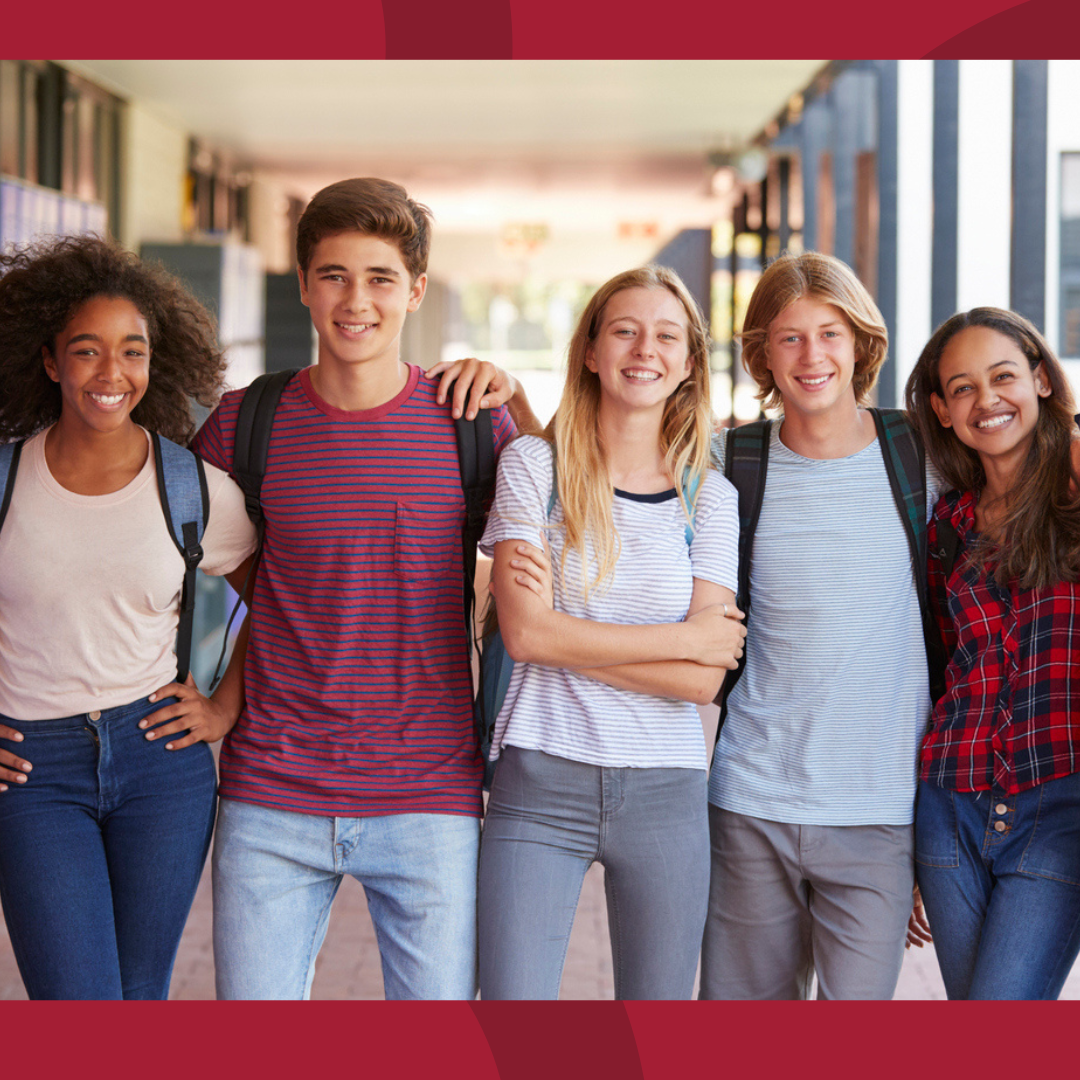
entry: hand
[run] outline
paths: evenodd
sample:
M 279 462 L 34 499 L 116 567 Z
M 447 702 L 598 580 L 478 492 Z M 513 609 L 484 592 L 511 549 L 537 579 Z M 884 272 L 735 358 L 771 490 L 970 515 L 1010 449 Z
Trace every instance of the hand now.
M 3 781 L 11 781 L 22 784 L 28 780 L 27 774 L 33 769 L 31 763 L 8 751 L 0 749 L 0 792 L 8 791 L 8 785 Z M 20 742 L 24 739 L 22 733 L 0 723 L 0 739 L 16 742 Z
M 933 940 L 918 886 L 916 885 L 913 891 L 913 909 L 908 924 L 905 945 L 905 950 L 913 946 L 921 949 L 926 941 L 932 944 Z
M 211 698 L 205 697 L 197 687 L 190 672 L 184 683 L 173 682 L 154 692 L 148 699 L 152 702 L 169 697 L 177 699 L 139 721 L 139 728 L 146 731 L 146 740 L 156 740 L 181 732 L 187 732 L 182 738 L 166 744 L 166 750 L 179 750 L 201 741 L 209 743 L 218 741 L 232 729 L 238 717 Z
M 550 549 L 545 539 L 544 552 L 531 545 L 523 543 L 514 548 L 518 558 L 511 559 L 509 564 L 517 573 L 514 579 L 516 583 L 532 591 L 541 598 L 549 609 L 553 609 L 553 581 L 550 558 Z
M 443 361 L 435 365 L 425 373 L 427 379 L 441 376 L 436 398 L 439 404 L 446 404 L 450 384 L 454 384 L 451 412 L 455 419 L 465 415 L 467 419 L 474 419 L 480 409 L 496 408 L 508 402 L 517 390 L 516 380 L 502 369 L 487 361 L 479 361 L 473 357 L 451 362 Z
M 708 667 L 721 667 L 731 670 L 736 669 L 743 652 L 743 647 L 746 631 L 741 621 L 745 615 L 733 604 L 714 604 L 703 608 L 686 618 L 683 625 L 691 631 L 691 654 L 688 659 Z

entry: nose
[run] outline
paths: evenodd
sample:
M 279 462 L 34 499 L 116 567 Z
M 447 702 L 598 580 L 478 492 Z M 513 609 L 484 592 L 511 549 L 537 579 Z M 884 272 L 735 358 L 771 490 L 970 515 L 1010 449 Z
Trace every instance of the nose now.
M 997 404 L 1000 399 L 993 382 L 987 382 L 978 387 L 977 404 L 978 407 L 987 408 Z
M 355 281 L 345 297 L 345 309 L 351 312 L 357 312 L 363 309 L 366 305 L 367 297 L 363 282 Z
M 121 357 L 115 349 L 104 349 L 100 356 L 97 371 L 98 377 L 103 381 L 111 383 L 118 381 L 122 375 Z

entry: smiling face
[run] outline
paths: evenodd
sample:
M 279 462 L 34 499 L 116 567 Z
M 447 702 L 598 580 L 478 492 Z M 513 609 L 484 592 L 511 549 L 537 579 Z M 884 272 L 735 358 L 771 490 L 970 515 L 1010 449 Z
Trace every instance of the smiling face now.
M 983 459 L 1021 460 L 1028 452 L 1039 416 L 1040 398 L 1049 397 L 1051 390 L 1042 364 L 1033 370 L 1023 351 L 1009 336 L 984 326 L 970 326 L 956 333 L 944 347 L 938 365 L 938 381 L 942 392 L 931 394 L 931 403 L 940 422 Z
M 359 364 L 396 364 L 399 356 L 400 337 L 406 314 L 418 309 L 426 288 L 426 274 L 412 281 L 397 246 L 380 238 L 354 230 L 327 236 L 315 246 L 306 272 L 299 271 L 302 302 L 308 307 L 319 339 L 319 362 L 351 366 Z
M 130 424 L 130 414 L 146 392 L 149 380 L 150 347 L 147 321 L 131 301 L 120 297 L 97 296 L 79 307 L 56 338 L 53 351 L 43 349 L 43 362 L 49 377 L 59 384 L 62 398 L 61 423 L 87 427 L 102 433 L 114 432 Z
M 852 381 L 856 363 L 855 334 L 850 322 L 840 308 L 809 296 L 804 296 L 787 307 L 769 325 L 766 341 L 767 359 L 766 364 L 783 399 L 785 414 L 827 415 L 840 409 L 854 410 L 856 402 Z
M 692 362 L 689 352 L 688 322 L 686 312 L 680 300 L 666 288 L 636 286 L 616 292 L 606 303 L 597 335 L 586 351 L 585 366 L 597 374 L 601 387 L 601 407 L 625 410 L 658 409 L 661 413 L 667 400 L 690 374 Z

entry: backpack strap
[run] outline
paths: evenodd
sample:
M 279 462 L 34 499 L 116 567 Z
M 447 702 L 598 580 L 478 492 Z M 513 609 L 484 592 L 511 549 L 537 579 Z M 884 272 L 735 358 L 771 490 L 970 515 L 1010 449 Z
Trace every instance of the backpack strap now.
M 25 440 L 21 440 L 16 442 L 0 445 L 0 477 L 3 477 L 3 487 L 0 499 L 0 527 L 1 529 L 9 508 L 15 484 L 16 475 L 22 450 Z
M 724 475 L 735 487 L 738 493 L 739 510 L 738 589 L 736 604 L 745 613 L 748 624 L 751 610 L 750 585 L 750 573 L 754 536 L 760 515 L 765 490 L 772 424 L 772 420 L 761 420 L 742 426 L 728 429 L 725 438 Z M 727 672 L 715 702 L 721 707 L 717 731 L 717 740 L 726 716 L 726 699 L 745 669 L 745 649 L 736 669 Z
M 894 501 L 908 541 L 912 562 L 912 570 L 919 604 L 928 664 L 931 695 L 935 702 L 944 691 L 944 675 L 947 662 L 942 641 L 930 607 L 926 572 L 927 552 L 926 502 L 927 496 L 925 447 L 903 410 L 870 408 L 869 412 L 873 418 Z M 949 571 L 955 559 L 958 540 L 955 533 Z
M 234 432 L 233 475 L 244 493 L 246 507 L 249 517 L 262 534 L 264 518 L 261 501 L 261 491 L 266 469 L 270 439 L 276 411 L 285 386 L 300 369 L 287 369 L 258 375 L 247 388 L 240 406 Z
M 184 682 L 190 670 L 191 649 L 196 591 L 196 570 L 203 556 L 201 541 L 209 515 L 209 498 L 205 470 L 202 460 L 190 451 L 162 437 L 156 433 L 151 433 L 159 497 L 169 533 L 184 561 L 185 570 L 182 588 L 176 647 L 177 663 L 177 682 Z

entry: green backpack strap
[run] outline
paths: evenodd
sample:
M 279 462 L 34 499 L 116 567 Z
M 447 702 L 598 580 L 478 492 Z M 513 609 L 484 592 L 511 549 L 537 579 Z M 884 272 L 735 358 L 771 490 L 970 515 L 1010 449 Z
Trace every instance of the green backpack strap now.
M 750 576 L 754 536 L 760 515 L 766 482 L 772 420 L 763 420 L 727 430 L 725 440 L 724 475 L 737 488 L 739 509 L 738 584 L 737 605 L 745 613 L 747 625 L 751 617 Z M 720 708 L 717 739 L 726 717 L 726 700 L 745 669 L 745 649 L 736 669 L 727 672 L 715 702 Z
M 893 496 L 908 542 L 912 560 L 912 570 L 918 598 L 928 664 L 931 696 L 935 702 L 944 692 L 944 675 L 948 660 L 929 602 L 927 579 L 927 534 L 926 511 L 927 495 L 925 447 L 903 410 L 870 408 Z M 950 562 L 956 557 L 954 549 Z

